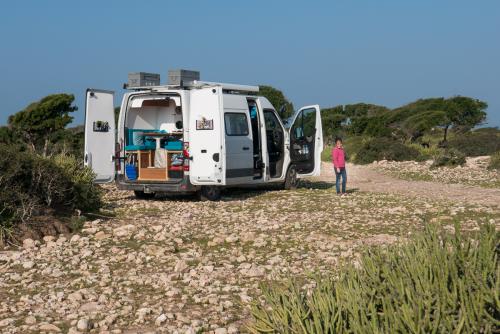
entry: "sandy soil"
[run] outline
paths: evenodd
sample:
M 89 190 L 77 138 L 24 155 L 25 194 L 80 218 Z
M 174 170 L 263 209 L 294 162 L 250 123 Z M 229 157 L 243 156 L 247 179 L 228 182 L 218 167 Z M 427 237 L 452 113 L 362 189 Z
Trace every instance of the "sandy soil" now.
M 459 184 L 446 184 L 424 181 L 410 181 L 398 179 L 383 174 L 377 171 L 371 166 L 347 164 L 348 186 L 348 190 L 354 190 L 389 193 L 420 197 L 433 198 L 441 200 L 449 200 L 463 203 L 489 205 L 500 205 L 500 189 L 489 189 Z M 335 182 L 335 175 L 332 167 L 330 163 L 323 162 L 322 167 L 322 173 L 320 180 L 328 182 Z

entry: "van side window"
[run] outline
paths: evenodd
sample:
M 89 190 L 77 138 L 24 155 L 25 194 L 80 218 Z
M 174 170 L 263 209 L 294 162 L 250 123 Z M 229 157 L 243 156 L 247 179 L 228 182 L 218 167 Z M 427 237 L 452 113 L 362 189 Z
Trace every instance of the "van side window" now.
M 312 138 L 315 134 L 315 127 L 316 111 L 314 108 L 304 109 L 297 117 L 292 127 L 292 131 L 291 132 L 294 138 L 295 139 L 300 140 L 306 138 Z
M 226 135 L 231 136 L 248 136 L 249 132 L 247 117 L 245 113 L 225 113 L 224 116 L 225 127 Z
M 264 110 L 264 114 L 266 129 L 269 130 L 273 130 L 279 128 L 280 128 L 279 122 L 275 115 L 274 111 L 267 109 Z

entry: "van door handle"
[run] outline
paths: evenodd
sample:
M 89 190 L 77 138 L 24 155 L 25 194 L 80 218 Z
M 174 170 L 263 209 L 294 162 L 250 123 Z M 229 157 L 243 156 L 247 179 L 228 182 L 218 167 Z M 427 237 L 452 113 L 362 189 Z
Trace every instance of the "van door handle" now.
M 243 147 L 242 149 L 246 151 L 249 150 L 249 147 Z

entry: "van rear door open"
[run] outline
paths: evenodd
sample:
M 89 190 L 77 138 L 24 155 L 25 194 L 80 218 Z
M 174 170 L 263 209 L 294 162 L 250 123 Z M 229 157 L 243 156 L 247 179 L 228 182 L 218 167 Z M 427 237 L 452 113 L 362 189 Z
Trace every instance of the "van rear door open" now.
M 113 161 L 115 141 L 114 96 L 114 92 L 94 89 L 87 89 L 86 96 L 85 121 L 85 141 L 84 164 L 92 169 L 96 175 L 95 183 L 108 183 L 113 181 L 115 177 L 115 162 Z
M 321 161 L 321 154 L 323 150 L 323 139 L 321 117 L 319 105 L 314 105 L 301 108 L 294 116 L 290 130 L 290 155 L 291 161 L 296 165 L 298 176 L 316 176 L 320 175 Z
M 221 118 L 222 98 L 222 88 L 217 86 L 211 86 L 192 90 L 190 97 L 189 139 L 190 167 L 190 182 L 195 185 L 225 185 L 225 177 L 223 168 L 225 164 L 222 146 L 222 136 L 223 126 Z

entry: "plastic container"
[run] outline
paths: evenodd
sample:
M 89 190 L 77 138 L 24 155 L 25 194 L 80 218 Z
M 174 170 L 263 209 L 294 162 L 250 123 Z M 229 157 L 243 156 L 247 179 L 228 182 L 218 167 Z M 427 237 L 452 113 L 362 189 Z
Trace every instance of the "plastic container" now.
M 183 149 L 183 142 L 181 141 L 170 141 L 166 143 L 164 148 L 168 150 L 179 150 L 179 151 Z
M 125 169 L 127 178 L 130 180 L 136 180 L 137 178 L 137 169 L 134 165 L 130 164 L 126 164 Z

